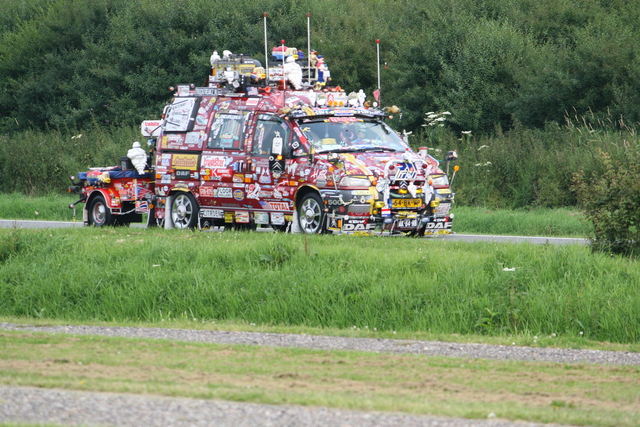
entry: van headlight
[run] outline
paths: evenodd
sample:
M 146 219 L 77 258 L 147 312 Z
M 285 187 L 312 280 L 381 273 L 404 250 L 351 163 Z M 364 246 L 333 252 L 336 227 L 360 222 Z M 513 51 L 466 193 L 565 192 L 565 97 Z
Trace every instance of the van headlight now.
M 369 187 L 372 185 L 370 180 L 366 177 L 362 177 L 344 176 L 340 181 L 340 186 L 349 187 Z

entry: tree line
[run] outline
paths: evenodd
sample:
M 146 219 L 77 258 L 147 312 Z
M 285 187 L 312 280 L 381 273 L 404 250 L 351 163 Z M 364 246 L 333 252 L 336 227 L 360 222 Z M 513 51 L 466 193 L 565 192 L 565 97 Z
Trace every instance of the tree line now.
M 372 91 L 377 87 L 375 39 L 381 39 L 382 91 L 384 103 L 399 105 L 404 111 L 398 126 L 411 131 L 419 130 L 427 111 L 452 111 L 450 126 L 456 131 L 491 133 L 497 128 L 510 129 L 517 123 L 529 128 L 540 128 L 549 122 L 562 123 L 567 112 L 622 118 L 629 124 L 640 120 L 640 67 L 639 52 L 640 8 L 635 0 L 368 0 L 329 0 L 311 3 L 294 0 L 214 2 L 207 0 L 168 1 L 164 0 L 32 0 L 20 2 L 1 0 L 3 13 L 0 19 L 0 131 L 55 128 L 81 129 L 94 124 L 109 126 L 134 125 L 144 119 L 156 117 L 169 96 L 167 88 L 177 83 L 204 82 L 212 49 L 250 54 L 264 62 L 263 12 L 267 13 L 270 48 L 285 38 L 287 45 L 307 49 L 307 13 L 311 14 L 312 47 L 323 54 L 337 82 L 346 89 Z

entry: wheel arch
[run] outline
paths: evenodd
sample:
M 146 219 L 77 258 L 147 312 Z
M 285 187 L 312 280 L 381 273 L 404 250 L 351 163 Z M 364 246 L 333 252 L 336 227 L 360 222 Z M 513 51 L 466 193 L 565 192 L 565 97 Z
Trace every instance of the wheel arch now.
M 85 202 L 84 207 L 84 211 L 88 211 L 89 207 L 95 198 L 101 195 L 105 200 L 105 202 L 108 208 L 111 209 L 113 208 L 114 196 L 110 191 L 103 189 L 97 189 L 92 191 L 89 196 Z M 121 206 L 121 202 L 119 205 Z
M 295 196 L 293 210 L 297 210 L 299 204 L 303 197 L 310 193 L 314 193 L 318 194 L 323 202 L 324 200 L 320 191 L 316 186 L 308 185 L 304 185 L 299 187 L 297 191 Z

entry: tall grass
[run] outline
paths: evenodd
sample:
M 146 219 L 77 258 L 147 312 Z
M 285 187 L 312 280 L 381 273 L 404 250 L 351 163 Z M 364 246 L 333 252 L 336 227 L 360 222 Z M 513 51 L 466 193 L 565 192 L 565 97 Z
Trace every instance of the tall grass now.
M 3 147 L 0 151 L 0 192 L 7 193 L 17 192 L 31 196 L 40 196 L 65 191 L 69 181 L 68 177 L 85 170 L 89 167 L 117 165 L 120 157 L 125 156 L 133 141 L 142 139 L 139 128 L 104 128 L 96 125 L 86 131 L 54 130 L 46 132 L 38 131 L 30 131 L 0 136 L 0 143 Z
M 634 125 L 628 125 L 620 119 L 611 118 L 599 119 L 595 115 L 581 116 L 574 115 L 565 116 L 565 124 L 549 123 L 542 129 L 531 129 L 520 126 L 505 132 L 498 128 L 493 135 L 482 135 L 458 134 L 448 128 L 426 128 L 422 133 L 415 136 L 414 147 L 429 146 L 433 155 L 441 159 L 448 150 L 457 150 L 459 154 L 458 164 L 462 167 L 454 182 L 457 203 L 466 206 L 485 206 L 493 208 L 512 209 L 545 207 L 550 208 L 575 206 L 577 202 L 571 187 L 574 174 L 583 168 L 587 177 L 602 172 L 604 168 L 598 150 L 610 153 L 613 158 L 622 157 L 622 153 L 629 152 L 640 153 L 640 141 Z
M 2 249 L 0 260 L 0 315 L 80 320 L 155 321 L 182 316 L 199 319 L 240 321 L 262 324 L 341 328 L 360 327 L 388 331 L 426 331 L 446 333 L 522 334 L 557 334 L 631 344 L 640 340 L 640 297 L 637 286 L 640 276 L 637 261 L 594 254 L 584 247 L 566 246 L 503 245 L 492 243 L 460 243 L 438 240 L 340 236 L 308 236 L 309 251 L 305 250 L 304 236 L 260 233 L 219 233 L 113 229 L 76 229 L 60 231 L 0 230 Z
M 575 209 L 563 208 L 549 209 L 545 208 L 508 210 L 454 205 L 452 211 L 455 215 L 453 230 L 457 233 L 499 235 L 532 236 L 563 237 L 572 237 L 585 238 L 593 234 L 592 224 L 588 222 L 582 213 Z
M 45 196 L 37 197 L 28 196 L 18 193 L 0 194 L 0 219 L 19 220 L 65 221 L 71 221 L 73 218 L 73 210 L 69 209 L 68 205 L 78 200 L 79 196 L 66 193 L 62 194 L 53 193 Z M 78 205 L 76 209 L 76 218 L 82 220 L 82 205 Z
M 425 129 L 422 133 L 411 136 L 414 148 L 426 145 L 434 149 L 430 152 L 441 159 L 448 150 L 458 150 L 461 169 L 453 182 L 458 205 L 506 209 L 574 207 L 577 199 L 571 189 L 573 174 L 584 168 L 587 177 L 604 170 L 597 149 L 610 153 L 614 159 L 619 152 L 640 152 L 640 142 L 635 128 L 619 120 L 567 115 L 565 124 L 550 123 L 543 129 L 531 129 L 519 126 L 504 133 L 499 129 L 491 136 L 460 134 L 448 128 Z M 120 157 L 126 154 L 132 142 L 141 139 L 138 127 L 106 128 L 96 125 L 85 131 L 54 131 L 44 132 L 28 131 L 0 137 L 0 193 L 18 192 L 29 195 L 43 195 L 64 191 L 68 184 L 68 177 L 91 166 L 117 165 Z

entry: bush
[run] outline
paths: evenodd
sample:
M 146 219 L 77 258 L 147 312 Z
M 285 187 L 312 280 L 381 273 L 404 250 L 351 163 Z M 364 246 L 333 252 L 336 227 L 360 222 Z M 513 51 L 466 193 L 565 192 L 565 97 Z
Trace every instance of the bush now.
M 614 159 L 610 154 L 598 148 L 603 170 L 599 173 L 592 173 L 590 177 L 582 170 L 575 174 L 573 186 L 579 202 L 585 210 L 586 217 L 594 224 L 594 235 L 591 240 L 594 250 L 625 254 L 638 254 L 640 247 L 640 184 L 638 180 L 640 174 L 640 152 L 637 145 L 633 148 L 629 142 L 625 141 L 625 145 L 619 150 L 618 158 Z
M 69 176 L 92 167 L 118 165 L 120 157 L 125 155 L 134 140 L 143 141 L 138 126 L 107 129 L 98 126 L 82 131 L 50 131 L 46 132 L 36 131 L 26 131 L 0 136 L 0 144 L 4 148 L 0 152 L 0 193 L 20 193 L 30 196 L 40 196 L 65 191 L 69 183 Z

